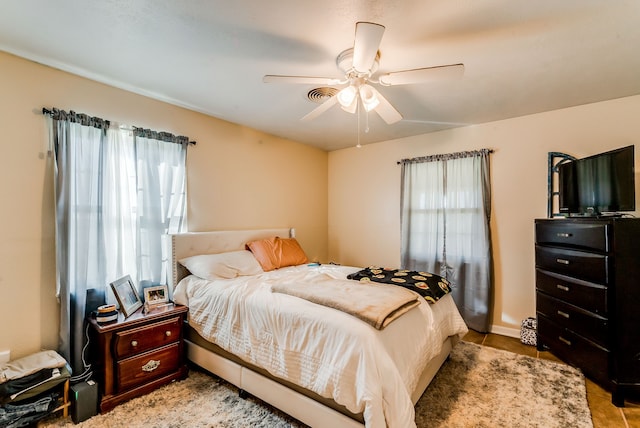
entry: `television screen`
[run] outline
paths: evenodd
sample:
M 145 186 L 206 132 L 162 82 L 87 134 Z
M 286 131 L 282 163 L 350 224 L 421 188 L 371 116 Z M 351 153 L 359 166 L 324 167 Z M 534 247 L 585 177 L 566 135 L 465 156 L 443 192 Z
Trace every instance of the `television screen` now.
M 559 208 L 561 213 L 581 215 L 598 215 L 602 213 L 615 213 L 623 211 L 635 211 L 634 145 L 565 163 L 558 166 L 559 178 Z

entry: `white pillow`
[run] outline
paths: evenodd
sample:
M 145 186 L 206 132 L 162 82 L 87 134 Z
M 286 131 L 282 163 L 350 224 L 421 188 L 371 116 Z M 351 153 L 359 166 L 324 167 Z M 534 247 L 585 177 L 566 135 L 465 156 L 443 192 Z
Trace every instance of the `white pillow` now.
M 247 250 L 215 254 L 191 256 L 178 261 L 189 270 L 193 274 L 202 278 L 211 280 L 223 278 L 230 279 L 240 276 L 255 275 L 264 272 L 259 263 L 251 252 Z

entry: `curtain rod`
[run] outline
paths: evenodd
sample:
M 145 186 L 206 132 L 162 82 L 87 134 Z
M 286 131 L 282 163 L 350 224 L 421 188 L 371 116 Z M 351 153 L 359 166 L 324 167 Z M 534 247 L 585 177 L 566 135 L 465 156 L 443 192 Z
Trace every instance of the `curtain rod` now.
M 157 139 L 161 141 L 177 143 L 181 144 L 185 142 L 189 144 L 196 145 L 196 141 L 190 141 L 188 137 L 184 136 L 175 136 L 174 134 L 162 131 L 156 131 L 133 126 L 131 130 L 144 137 Z M 61 111 L 68 114 L 62 110 L 60 110 L 55 108 L 49 109 L 42 107 L 42 115 L 48 115 L 52 117 L 56 116 Z M 111 122 L 107 120 L 95 117 L 84 114 L 80 114 L 70 111 L 69 114 L 74 115 L 82 115 L 88 118 L 95 119 L 104 122 L 108 128 Z
M 397 162 L 398 165 L 405 163 L 422 161 L 426 162 L 430 161 L 445 160 L 460 158 L 468 157 L 485 152 L 486 153 L 490 154 L 495 151 L 492 149 L 481 149 L 479 150 L 459 152 L 447 154 L 441 154 L 433 155 L 411 158 L 403 159 Z

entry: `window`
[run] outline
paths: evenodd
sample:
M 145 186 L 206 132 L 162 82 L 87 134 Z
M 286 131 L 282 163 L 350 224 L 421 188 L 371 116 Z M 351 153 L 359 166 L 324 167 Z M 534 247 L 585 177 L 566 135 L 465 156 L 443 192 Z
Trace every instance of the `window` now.
M 87 290 L 92 289 L 105 296 L 107 302 L 116 303 L 108 284 L 126 275 L 130 275 L 140 290 L 143 285 L 166 284 L 170 274 L 167 234 L 184 231 L 186 223 L 186 153 L 189 142 L 187 138 L 135 128 L 123 129 L 112 126 L 108 121 L 72 112 L 68 113 L 54 109 L 51 115 L 51 144 L 55 154 L 57 288 L 61 304 L 60 352 L 71 364 L 76 374 L 82 372 L 83 362 L 85 303 Z

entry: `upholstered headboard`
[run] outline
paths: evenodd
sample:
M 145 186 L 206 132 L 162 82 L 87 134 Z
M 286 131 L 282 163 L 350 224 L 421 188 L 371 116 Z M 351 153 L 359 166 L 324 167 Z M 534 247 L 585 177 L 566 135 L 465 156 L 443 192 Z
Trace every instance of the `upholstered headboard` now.
M 245 249 L 245 244 L 250 241 L 277 236 L 283 238 L 295 237 L 295 230 L 291 228 L 281 228 L 277 229 L 269 229 L 226 231 L 192 232 L 171 235 L 171 255 L 172 275 L 170 287 L 172 290 L 182 278 L 186 277 L 189 273 L 187 269 L 179 263 L 179 260 L 191 256 L 205 254 L 215 254 Z

